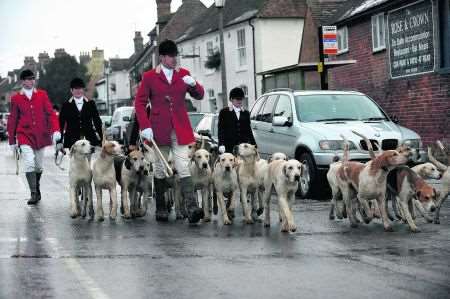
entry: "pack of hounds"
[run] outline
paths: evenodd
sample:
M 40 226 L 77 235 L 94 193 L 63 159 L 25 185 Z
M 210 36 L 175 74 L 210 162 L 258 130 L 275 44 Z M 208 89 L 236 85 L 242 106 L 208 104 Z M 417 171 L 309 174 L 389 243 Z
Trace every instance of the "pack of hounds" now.
M 348 146 L 346 141 L 342 161 L 337 161 L 331 164 L 327 176 L 332 192 L 330 219 L 339 218 L 348 218 L 352 227 L 356 227 L 362 220 L 369 224 L 374 217 L 382 218 L 385 231 L 392 231 L 391 221 L 397 218 L 407 223 L 413 232 L 419 231 L 414 221 L 416 208 L 430 223 L 434 220 L 427 213 L 435 211 L 434 222 L 439 224 L 439 211 L 443 202 L 450 192 L 450 167 L 436 160 L 429 149 L 429 158 L 432 163 L 427 163 L 408 168 L 406 164 L 414 153 L 408 146 L 402 146 L 396 150 L 374 151 L 366 137 L 358 133 L 353 132 L 366 140 L 371 158 L 366 164 L 348 160 Z M 270 226 L 271 195 L 275 191 L 279 209 L 278 216 L 281 232 L 295 232 L 297 228 L 292 210 L 292 205 L 306 166 L 294 159 L 289 159 L 284 153 L 274 153 L 269 160 L 261 159 L 255 146 L 245 143 L 236 146 L 234 153 L 217 154 L 217 149 L 208 150 L 204 148 L 204 142 L 190 145 L 191 150 L 189 166 L 198 199 L 204 212 L 203 222 L 210 222 L 212 213 L 217 214 L 219 210 L 224 225 L 230 225 L 234 221 L 236 204 L 242 205 L 243 221 L 248 224 L 263 221 L 265 228 Z M 121 188 L 121 198 L 120 213 L 125 218 L 145 217 L 153 197 L 153 165 L 158 159 L 152 147 L 142 143 L 137 149 L 125 154 L 121 145 L 114 141 L 104 141 L 98 158 L 91 163 L 90 159 L 93 149 L 88 140 L 78 140 L 70 149 L 69 189 L 70 207 L 70 217 L 75 218 L 80 216 L 103 221 L 105 217 L 101 199 L 103 190 L 108 190 L 110 199 L 109 212 L 110 219 L 116 219 L 118 211 L 118 197 L 116 189 L 117 183 Z M 187 214 L 178 184 L 178 177 L 174 169 L 174 175 L 167 178 L 171 187 L 166 193 L 167 210 L 175 209 L 176 219 L 185 219 Z M 424 181 L 429 178 L 442 180 L 443 189 L 440 193 Z M 92 180 L 96 195 L 96 209 L 94 213 Z M 388 209 L 387 199 L 391 199 L 394 216 Z M 173 165 L 169 156 L 169 165 Z M 443 150 L 442 144 L 438 143 Z

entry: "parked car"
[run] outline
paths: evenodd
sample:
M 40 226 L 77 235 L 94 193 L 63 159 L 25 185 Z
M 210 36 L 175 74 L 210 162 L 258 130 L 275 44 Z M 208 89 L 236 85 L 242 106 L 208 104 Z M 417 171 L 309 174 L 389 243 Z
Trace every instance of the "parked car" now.
M 393 122 L 389 116 L 371 99 L 363 93 L 347 91 L 296 91 L 288 89 L 277 89 L 266 93 L 257 99 L 251 110 L 251 125 L 261 156 L 266 157 L 275 152 L 282 152 L 293 158 L 297 159 L 306 165 L 300 193 L 301 197 L 306 198 L 319 196 L 327 185 L 324 181 L 326 172 L 336 153 L 342 157 L 343 141 L 339 134 L 345 135 L 350 143 L 350 160 L 363 161 L 369 161 L 367 146 L 363 140 L 350 131 L 355 130 L 367 136 L 373 145 L 376 140 L 381 146 L 383 150 L 395 149 L 399 144 L 406 143 L 420 151 L 419 159 L 415 162 L 423 162 L 426 158 L 420 136 L 414 132 Z
M 0 115 L 0 124 L 4 125 L 6 128 L 7 124 L 7 121 L 10 114 L 9 112 L 1 112 Z
M 196 136 L 197 141 L 201 138 L 207 137 L 206 138 L 206 140 L 212 145 L 217 145 L 218 141 L 218 114 L 216 113 L 203 113 L 203 118 L 199 121 L 198 125 L 194 128 L 194 132 Z
M 125 107 L 120 107 L 115 110 L 111 119 L 111 124 L 106 130 L 106 135 L 108 139 L 117 141 L 122 144 L 124 144 L 124 139 L 127 125 L 130 123 L 131 119 L 132 112 L 134 111 L 134 107 L 130 106 L 123 106 Z
M 203 118 L 205 114 L 206 113 L 200 112 L 188 112 L 188 116 L 192 127 L 194 130 L 196 127 Z
M 6 126 L 0 123 L 0 141 L 6 140 L 8 137 L 7 133 Z

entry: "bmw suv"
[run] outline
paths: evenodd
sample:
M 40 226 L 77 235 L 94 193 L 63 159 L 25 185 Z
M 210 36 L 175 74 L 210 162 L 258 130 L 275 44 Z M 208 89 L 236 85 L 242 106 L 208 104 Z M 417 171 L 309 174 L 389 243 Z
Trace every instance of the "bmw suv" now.
M 304 163 L 306 167 L 301 184 L 300 197 L 307 198 L 319 196 L 327 185 L 324 181 L 326 171 L 336 155 L 342 156 L 343 142 L 341 134 L 347 137 L 350 143 L 350 160 L 354 160 L 364 162 L 369 160 L 367 145 L 362 139 L 350 131 L 355 130 L 368 137 L 372 144 L 379 143 L 383 150 L 395 149 L 399 144 L 407 144 L 419 152 L 415 162 L 422 162 L 427 158 L 422 146 L 420 136 L 415 132 L 397 124 L 371 99 L 363 93 L 348 91 L 297 91 L 289 89 L 276 89 L 264 94 L 256 101 L 251 110 L 251 126 L 260 152 L 263 157 L 267 157 L 275 152 L 281 152 Z

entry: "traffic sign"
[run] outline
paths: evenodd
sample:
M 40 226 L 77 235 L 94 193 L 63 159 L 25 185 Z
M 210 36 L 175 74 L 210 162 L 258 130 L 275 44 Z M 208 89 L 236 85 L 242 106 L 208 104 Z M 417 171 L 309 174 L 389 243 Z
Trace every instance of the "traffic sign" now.
M 337 27 L 335 26 L 322 26 L 322 35 L 323 49 L 323 53 L 329 55 L 336 55 L 338 50 L 337 39 Z

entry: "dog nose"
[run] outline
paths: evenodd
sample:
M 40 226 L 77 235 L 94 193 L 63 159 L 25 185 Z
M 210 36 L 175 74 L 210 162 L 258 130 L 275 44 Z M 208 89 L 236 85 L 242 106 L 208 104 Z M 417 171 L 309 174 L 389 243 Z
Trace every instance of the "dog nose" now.
M 146 170 L 144 170 L 144 175 L 147 176 L 148 176 L 149 172 Z
M 91 147 L 91 148 L 90 152 L 93 153 L 95 153 L 95 147 Z
M 300 175 L 295 175 L 295 180 L 298 181 L 300 180 Z
M 436 210 L 435 206 L 431 206 L 430 209 L 431 212 L 434 212 Z
M 230 171 L 231 169 L 231 167 L 230 166 L 226 166 L 225 169 L 226 171 Z
M 139 168 L 140 171 L 143 171 L 144 169 L 143 165 L 142 167 L 141 165 Z
M 203 163 L 202 166 L 205 170 L 208 166 L 208 164 L 207 163 Z

